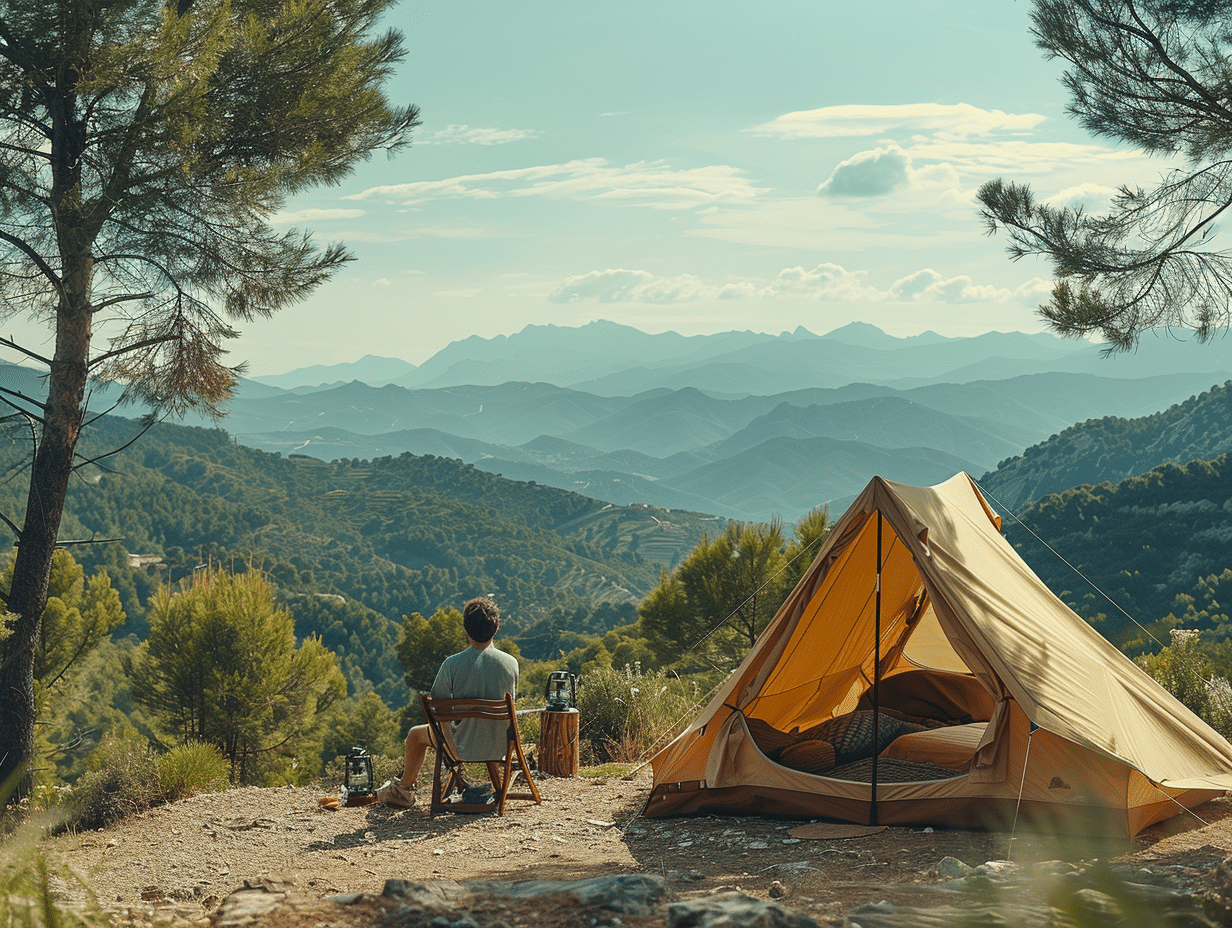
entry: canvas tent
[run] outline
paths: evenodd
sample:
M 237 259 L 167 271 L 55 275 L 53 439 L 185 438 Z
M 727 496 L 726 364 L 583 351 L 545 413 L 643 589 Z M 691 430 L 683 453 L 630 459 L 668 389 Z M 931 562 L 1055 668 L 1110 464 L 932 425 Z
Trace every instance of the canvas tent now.
M 1128 834 L 1232 789 L 1232 746 L 1138 668 L 1051 593 L 1000 534 L 1000 522 L 967 474 L 921 489 L 874 478 L 837 524 L 815 560 L 742 663 L 694 722 L 654 758 L 654 785 L 645 814 L 657 816 L 711 812 L 833 818 L 852 822 L 997 827 L 1017 823 Z

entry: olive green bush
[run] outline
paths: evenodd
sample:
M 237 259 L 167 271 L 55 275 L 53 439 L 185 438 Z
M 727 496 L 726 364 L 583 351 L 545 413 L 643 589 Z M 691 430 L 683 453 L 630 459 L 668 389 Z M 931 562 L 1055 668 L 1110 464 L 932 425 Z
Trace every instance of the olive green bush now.
M 229 787 L 230 764 L 219 748 L 214 745 L 202 742 L 191 742 L 176 746 L 156 759 L 155 764 L 163 801 L 172 802 L 204 792 L 220 792 Z
M 619 669 L 599 667 L 579 678 L 577 696 L 582 758 L 582 763 L 637 762 L 647 758 L 682 730 L 698 711 L 707 689 L 701 676 L 680 677 L 663 670 L 644 673 L 639 663 Z

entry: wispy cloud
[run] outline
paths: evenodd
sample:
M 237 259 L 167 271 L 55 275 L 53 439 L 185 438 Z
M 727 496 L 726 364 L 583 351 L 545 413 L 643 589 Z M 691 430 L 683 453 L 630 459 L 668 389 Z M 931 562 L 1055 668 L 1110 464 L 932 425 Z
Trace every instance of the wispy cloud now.
M 565 163 L 459 176 L 435 181 L 423 181 L 375 187 L 342 198 L 348 200 L 383 198 L 410 205 L 437 198 L 454 197 L 489 199 L 504 197 L 542 197 L 550 199 L 588 201 L 646 206 L 662 209 L 688 209 L 720 203 L 730 204 L 751 202 L 763 191 L 735 167 L 720 165 L 678 169 L 663 161 L 634 163 L 622 167 L 610 165 L 604 158 L 569 161 Z
M 1060 207 L 1080 208 L 1087 212 L 1096 213 L 1108 212 L 1111 202 L 1118 192 L 1115 188 L 1095 183 L 1085 183 L 1061 190 L 1046 201 L 1049 206 Z
M 915 161 L 946 162 L 966 173 L 985 175 L 997 172 L 1038 175 L 1071 170 L 1078 167 L 1113 169 L 1119 174 L 1155 164 L 1142 151 L 1131 149 L 1112 149 L 1102 145 L 1016 139 L 1007 139 L 994 142 L 925 139 L 916 141 L 907 149 Z
M 548 296 L 549 301 L 560 303 L 582 302 L 663 304 L 712 299 L 760 298 L 764 299 L 799 298 L 829 301 L 904 303 L 933 302 L 953 303 L 1022 301 L 1035 303 L 1052 285 L 1037 277 L 1012 290 L 976 283 L 967 275 L 946 277 L 930 268 L 921 269 L 896 281 L 883 291 L 870 284 L 867 270 L 851 270 L 829 262 L 807 268 L 800 266 L 782 269 L 773 279 L 711 282 L 689 274 L 663 278 L 641 269 L 608 269 L 565 278 Z
M 477 128 L 462 124 L 451 124 L 444 129 L 426 133 L 416 137 L 416 144 L 456 145 L 463 144 L 496 145 L 536 138 L 541 134 L 537 130 L 482 128 Z
M 787 113 L 745 131 L 761 136 L 787 139 L 880 136 L 903 133 L 948 136 L 965 136 L 984 135 L 995 132 L 1026 132 L 1047 119 L 1039 114 L 1008 114 L 999 110 L 987 110 L 962 103 L 952 105 L 924 103 L 896 105 L 842 105 Z
M 338 208 L 328 209 L 306 208 L 301 210 L 276 213 L 269 221 L 271 225 L 295 224 L 337 220 L 346 220 L 359 218 L 365 215 L 365 210 L 356 208 Z

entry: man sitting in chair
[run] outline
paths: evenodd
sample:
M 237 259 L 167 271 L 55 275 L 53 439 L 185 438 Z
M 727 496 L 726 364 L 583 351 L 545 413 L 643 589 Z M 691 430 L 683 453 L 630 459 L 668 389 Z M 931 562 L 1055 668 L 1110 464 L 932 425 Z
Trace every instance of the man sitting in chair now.
M 469 698 L 491 700 L 502 700 L 506 693 L 516 696 L 519 667 L 515 657 L 492 646 L 500 621 L 499 607 L 490 598 L 480 597 L 466 602 L 463 608 L 463 622 L 469 648 L 444 659 L 431 689 L 433 699 Z M 429 747 L 436 749 L 429 725 L 411 727 L 405 740 L 403 773 L 377 789 L 377 799 L 382 802 L 407 808 L 415 806 L 415 783 Z M 506 726 L 477 719 L 459 721 L 453 736 L 462 757 L 503 757 L 506 747 Z

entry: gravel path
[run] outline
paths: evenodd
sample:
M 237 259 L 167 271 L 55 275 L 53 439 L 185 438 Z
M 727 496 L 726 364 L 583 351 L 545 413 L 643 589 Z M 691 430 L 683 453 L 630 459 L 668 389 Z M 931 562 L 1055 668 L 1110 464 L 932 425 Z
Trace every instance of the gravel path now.
M 936 905 L 944 883 L 934 871 L 941 859 L 951 856 L 973 866 L 1007 857 L 1009 836 L 1001 833 L 896 828 L 845 840 L 810 840 L 789 834 L 803 822 L 708 817 L 651 821 L 638 816 L 650 786 L 649 770 L 635 778 L 541 779 L 542 805 L 511 800 L 504 817 L 447 815 L 430 818 L 425 811 L 374 806 L 326 811 L 318 805 L 323 788 L 238 789 L 196 797 L 158 808 L 101 831 L 69 833 L 46 840 L 49 856 L 81 877 L 102 905 L 142 924 L 177 917 L 203 923 L 222 898 L 247 881 L 271 880 L 295 883 L 300 891 L 318 897 L 347 892 L 379 893 L 386 879 L 574 879 L 624 872 L 651 872 L 665 876 L 673 893 L 685 899 L 736 887 L 754 896 L 781 895 L 781 901 L 821 919 L 834 918 L 855 904 L 886 900 L 895 905 Z M 1209 824 L 1180 816 L 1132 841 L 1061 841 L 1053 836 L 1018 835 L 1011 853 L 1015 862 L 1103 860 L 1168 875 L 1176 884 L 1198 886 L 1232 849 L 1232 802 L 1222 798 L 1197 810 Z M 65 893 L 80 894 L 71 878 L 61 885 Z

